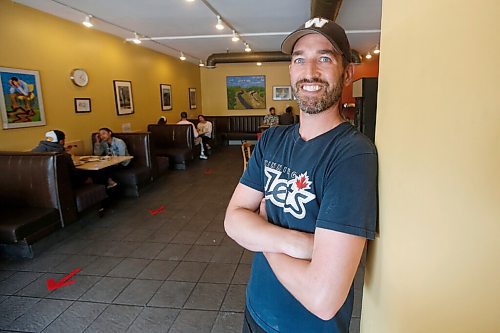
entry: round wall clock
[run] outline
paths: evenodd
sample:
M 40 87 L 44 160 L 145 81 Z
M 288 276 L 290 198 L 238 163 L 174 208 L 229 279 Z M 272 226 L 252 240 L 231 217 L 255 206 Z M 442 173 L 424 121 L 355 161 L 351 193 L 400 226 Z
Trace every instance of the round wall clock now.
M 70 78 L 74 84 L 80 87 L 83 87 L 87 85 L 89 81 L 89 77 L 87 72 L 83 69 L 74 69 L 71 73 Z

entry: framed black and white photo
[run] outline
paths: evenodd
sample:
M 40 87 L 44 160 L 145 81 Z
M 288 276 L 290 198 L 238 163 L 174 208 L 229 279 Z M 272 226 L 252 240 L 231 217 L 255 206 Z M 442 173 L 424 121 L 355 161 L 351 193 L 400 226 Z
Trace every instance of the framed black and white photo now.
M 160 84 L 160 88 L 161 104 L 162 111 L 167 111 L 172 110 L 172 102 L 171 85 L 167 84 Z
M 132 92 L 132 88 L 131 81 L 127 81 L 113 80 L 115 99 L 116 111 L 118 115 L 126 115 L 134 113 L 134 108 Z
M 197 108 L 196 95 L 196 88 L 189 88 L 189 103 L 190 109 L 195 109 Z
M 292 93 L 291 86 L 273 86 L 273 100 L 279 101 L 282 100 L 291 100 L 292 98 Z
M 75 112 L 78 113 L 87 113 L 91 112 L 91 99 L 89 98 L 74 98 L 74 102 Z

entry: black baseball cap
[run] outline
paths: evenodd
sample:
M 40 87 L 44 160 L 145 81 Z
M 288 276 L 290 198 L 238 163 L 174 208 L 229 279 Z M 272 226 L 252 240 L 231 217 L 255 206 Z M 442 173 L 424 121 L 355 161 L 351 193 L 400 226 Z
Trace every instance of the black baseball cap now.
M 338 51 L 349 62 L 351 62 L 351 50 L 349 42 L 344 29 L 339 25 L 333 21 L 321 17 L 317 17 L 309 20 L 302 25 L 296 30 L 287 36 L 283 41 L 281 45 L 281 51 L 286 54 L 292 54 L 294 46 L 299 39 L 304 36 L 311 33 L 317 33 L 321 34 L 331 42 L 336 51 Z

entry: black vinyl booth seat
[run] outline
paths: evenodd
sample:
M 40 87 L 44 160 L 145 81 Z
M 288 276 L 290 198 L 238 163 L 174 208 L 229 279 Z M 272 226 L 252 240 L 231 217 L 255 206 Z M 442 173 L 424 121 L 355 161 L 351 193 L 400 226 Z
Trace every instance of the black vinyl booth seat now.
M 60 197 L 61 193 L 58 187 L 58 174 L 64 167 L 64 160 L 55 153 L 0 152 L 0 243 L 11 244 L 21 242 L 30 244 L 56 228 L 62 227 L 60 221 L 65 214 L 69 219 L 72 212 L 64 212 L 61 206 Z
M 107 198 L 107 194 L 103 185 L 95 184 L 73 184 L 71 178 L 72 166 L 68 163 L 72 163 L 68 155 L 61 153 L 5 152 L 0 152 L 0 205 L 0 243 L 7 244 L 23 243 L 31 244 L 56 229 L 76 221 L 79 213 L 97 205 Z
M 193 137 L 192 125 L 178 125 L 174 124 L 160 125 L 150 124 L 148 126 L 148 130 L 151 134 L 152 148 L 152 154 L 155 159 L 168 157 L 171 165 L 174 169 L 185 170 L 188 163 L 194 159 L 194 156 L 199 152 L 199 147 L 195 147 Z
M 8 207 L 0 207 L 1 216 L 0 229 L 0 243 L 13 244 L 23 241 L 29 244 L 49 233 L 53 230 L 59 228 L 59 210 L 50 208 L 30 207 L 28 208 L 20 206 L 12 206 Z
M 263 123 L 264 117 L 263 115 L 251 115 L 249 116 L 205 116 L 206 120 L 212 122 L 213 128 L 212 138 L 214 145 L 220 144 L 221 142 L 227 144 L 228 140 L 237 140 L 241 141 L 250 140 L 257 140 L 257 135 L 260 131 L 260 125 Z M 192 119 L 192 123 L 197 124 L 197 120 Z
M 259 127 L 262 123 L 264 118 L 263 116 L 231 116 L 229 119 L 228 129 L 225 135 L 226 140 L 257 140 L 257 135 L 260 131 Z
M 86 184 L 77 187 L 73 189 L 76 202 L 77 213 L 80 213 L 86 210 L 99 204 L 103 201 L 108 198 L 104 185 L 98 184 Z

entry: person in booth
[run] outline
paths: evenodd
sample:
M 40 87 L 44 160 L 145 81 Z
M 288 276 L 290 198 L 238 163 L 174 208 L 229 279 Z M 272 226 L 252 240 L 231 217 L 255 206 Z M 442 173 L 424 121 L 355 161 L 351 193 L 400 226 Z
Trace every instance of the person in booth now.
M 39 142 L 38 146 L 32 149 L 32 152 L 54 152 L 61 153 L 65 152 L 65 132 L 58 130 L 52 130 L 45 133 L 45 139 Z
M 202 143 L 202 138 L 200 137 L 198 132 L 194 124 L 188 120 L 187 119 L 187 113 L 185 112 L 181 112 L 180 117 L 181 115 L 181 120 L 177 122 L 177 124 L 184 125 L 191 125 L 192 127 L 195 145 L 201 145 L 200 148 L 200 154 L 199 158 L 205 160 L 209 159 L 208 158 L 208 157 L 205 153 L 204 145 Z
M 165 116 L 161 116 L 158 121 L 157 124 L 160 125 L 165 125 L 167 124 L 167 120 Z
M 262 125 L 271 127 L 272 126 L 277 126 L 279 123 L 279 118 L 276 114 L 276 111 L 274 107 L 270 107 L 269 110 L 269 114 L 267 114 L 264 118 Z
M 212 139 L 213 124 L 209 121 L 207 121 L 205 117 L 202 115 L 198 115 L 198 120 L 197 129 L 199 136 L 202 140 L 202 143 L 206 152 L 210 152 L 211 148 L 210 144 Z
M 66 151 L 65 144 L 65 133 L 60 130 L 52 130 L 45 133 L 45 139 L 39 142 L 38 146 L 32 149 L 32 152 L 48 152 L 63 153 L 64 158 L 70 174 L 72 184 L 76 186 L 80 185 L 84 183 L 90 183 L 93 181 L 88 177 L 87 177 L 82 173 L 77 170 L 75 166 L 72 158 L 70 154 Z
M 292 106 L 287 106 L 285 110 L 285 113 L 281 114 L 279 118 L 279 124 L 282 125 L 290 125 L 295 123 L 295 117 L 292 112 L 293 110 Z
M 121 139 L 114 137 L 111 129 L 104 127 L 99 129 L 99 132 L 95 136 L 95 141 L 93 149 L 94 155 L 99 156 L 129 156 L 129 154 L 125 142 Z M 108 175 L 107 180 L 107 188 L 111 188 L 119 185 L 109 176 L 111 172 L 110 170 L 105 170 Z M 132 161 L 130 160 L 121 162 L 121 166 L 125 167 Z M 116 169 L 117 166 L 113 167 Z

